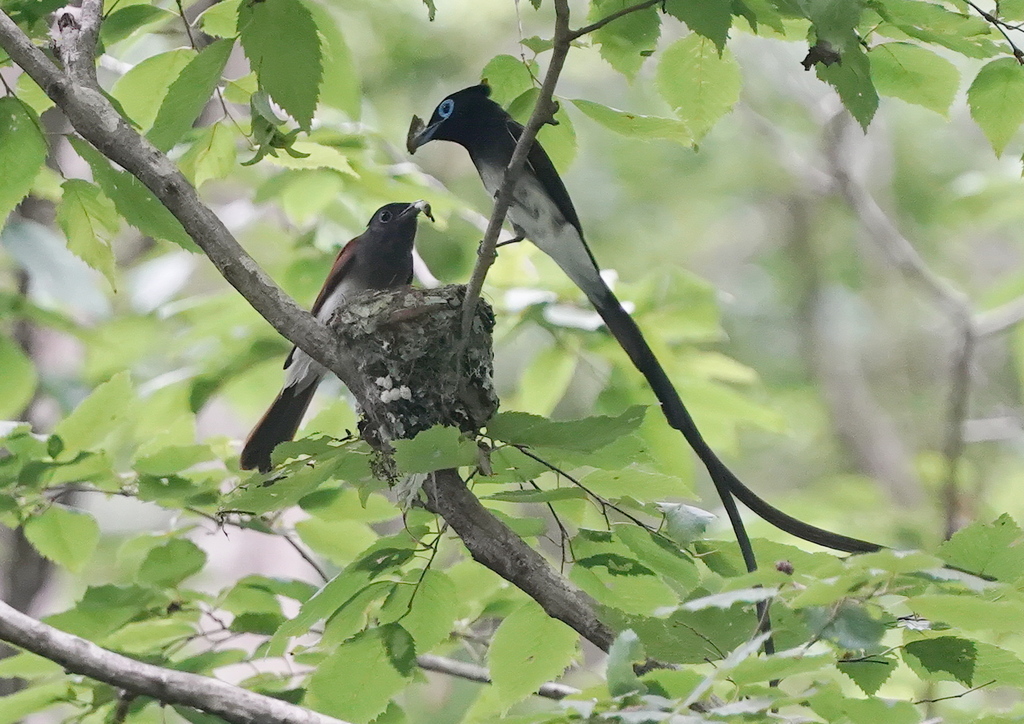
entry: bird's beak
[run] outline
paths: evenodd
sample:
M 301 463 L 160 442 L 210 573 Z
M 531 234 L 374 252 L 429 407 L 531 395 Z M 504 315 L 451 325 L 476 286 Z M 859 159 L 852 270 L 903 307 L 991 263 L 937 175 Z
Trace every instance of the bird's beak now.
M 403 216 L 409 214 L 417 214 L 421 212 L 433 222 L 435 220 L 431 212 L 431 208 L 428 202 L 421 199 L 409 204 L 408 209 L 403 214 Z
M 443 121 L 427 126 L 426 127 L 422 119 L 414 115 L 412 119 L 407 137 L 407 149 L 410 154 L 414 154 L 418 148 L 432 140 L 436 131 Z

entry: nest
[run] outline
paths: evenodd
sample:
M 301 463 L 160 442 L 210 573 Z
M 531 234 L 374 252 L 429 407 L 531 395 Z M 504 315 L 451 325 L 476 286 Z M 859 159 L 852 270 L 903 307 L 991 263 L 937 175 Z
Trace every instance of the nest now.
M 493 363 L 492 334 L 494 326 L 493 309 L 480 299 L 468 338 L 462 338 L 462 304 L 465 294 L 464 285 L 452 285 L 434 289 L 399 289 L 371 292 L 356 297 L 335 313 L 330 322 L 341 344 L 356 362 L 362 388 L 351 390 L 360 406 L 360 432 L 373 447 L 386 452 L 389 440 L 409 438 L 435 425 L 455 426 L 467 433 L 475 433 L 493 416 L 499 404 L 492 382 Z

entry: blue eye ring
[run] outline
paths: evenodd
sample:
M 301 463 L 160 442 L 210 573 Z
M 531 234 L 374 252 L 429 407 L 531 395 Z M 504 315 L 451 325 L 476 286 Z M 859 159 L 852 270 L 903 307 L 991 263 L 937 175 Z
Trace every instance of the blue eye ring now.
M 449 98 L 442 101 L 437 108 L 438 115 L 443 119 L 449 118 L 454 110 L 455 102 Z
M 393 216 L 391 212 L 386 210 L 382 210 L 378 216 L 378 218 L 381 223 L 387 223 L 391 220 Z

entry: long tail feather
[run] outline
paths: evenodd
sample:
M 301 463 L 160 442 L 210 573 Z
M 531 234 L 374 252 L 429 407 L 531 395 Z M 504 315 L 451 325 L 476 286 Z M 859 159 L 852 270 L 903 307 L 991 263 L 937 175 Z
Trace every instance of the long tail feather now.
M 264 473 L 272 470 L 271 455 L 277 444 L 293 439 L 318 385 L 314 383 L 297 390 L 291 386 L 284 387 L 250 434 L 241 453 L 240 464 L 243 469 L 258 469 Z
M 756 514 L 779 529 L 805 540 L 833 549 L 852 553 L 878 551 L 882 546 L 869 542 L 835 533 L 806 523 L 783 512 L 762 499 L 742 482 L 718 457 L 706 442 L 662 367 L 633 319 L 623 308 L 611 290 L 606 288 L 602 296 L 590 295 L 590 300 L 613 335 L 648 382 L 661 405 L 664 414 L 670 425 L 681 432 L 706 467 L 725 506 L 746 558 L 750 543 L 743 544 L 747 536 L 731 495 L 735 496 Z

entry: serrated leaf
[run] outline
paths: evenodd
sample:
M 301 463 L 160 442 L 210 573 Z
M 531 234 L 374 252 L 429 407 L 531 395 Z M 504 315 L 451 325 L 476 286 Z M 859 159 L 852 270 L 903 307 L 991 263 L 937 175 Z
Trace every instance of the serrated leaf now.
M 833 86 L 837 91 L 844 106 L 865 130 L 868 126 L 877 110 L 879 100 L 872 79 L 868 55 L 859 44 L 851 44 L 842 50 L 842 61 L 827 66 L 822 63 L 816 64 L 815 69 L 818 77 Z
M 253 69 L 257 74 L 261 88 L 266 91 L 277 104 L 293 117 L 303 130 L 309 130 L 316 107 L 323 74 L 321 43 L 316 24 L 308 8 L 299 0 L 265 0 L 243 4 L 239 9 L 238 30 L 242 45 Z
M 108 47 L 129 37 L 137 31 L 145 27 L 159 22 L 178 19 L 176 15 L 165 9 L 146 4 L 136 4 L 118 8 L 104 17 L 100 32 L 100 39 L 103 44 Z
M 430 569 L 425 572 L 413 571 L 406 579 L 408 585 L 395 586 L 380 611 L 379 620 L 383 623 L 399 622 L 412 637 L 417 653 L 425 653 L 449 637 L 459 610 L 459 601 L 457 589 L 451 578 L 443 572 Z
M 103 440 L 116 426 L 129 417 L 135 396 L 128 372 L 121 372 L 95 388 L 91 394 L 77 406 L 74 411 L 57 425 L 54 431 L 63 441 L 66 449 L 75 451 L 90 449 Z
M 488 664 L 501 706 L 506 708 L 535 692 L 542 683 L 559 677 L 575 658 L 578 635 L 564 623 L 548 616 L 538 604 L 531 600 L 512 612 L 499 626 L 493 637 L 488 653 Z
M 1018 618 L 1021 608 L 1020 603 L 1007 601 L 988 601 L 974 596 L 944 594 L 932 594 L 912 597 L 906 602 L 913 612 L 933 622 L 943 622 L 957 629 L 970 630 L 988 630 L 996 632 L 1011 632 L 1020 630 Z
M 690 30 L 707 38 L 713 42 L 720 52 L 724 50 L 732 20 L 732 0 L 667 0 L 664 4 L 664 11 L 685 23 Z
M 500 105 L 505 106 L 528 90 L 534 87 L 534 75 L 537 71 L 536 63 L 531 63 L 529 68 L 521 59 L 503 53 L 494 57 L 486 64 L 481 72 L 481 79 L 491 87 L 491 98 Z
M 149 551 L 140 568 L 138 575 L 139 581 L 159 587 L 168 587 L 175 586 L 185 579 L 201 571 L 206 562 L 206 553 L 192 542 L 185 539 L 176 538 Z
M 226 123 L 217 123 L 201 130 L 193 143 L 178 162 L 179 168 L 197 189 L 207 180 L 224 178 L 233 170 L 236 160 L 236 148 L 234 134 Z
M 976 642 L 957 637 L 948 636 L 933 639 L 911 642 L 904 647 L 902 652 L 904 660 L 910 664 L 914 662 L 930 673 L 944 672 L 968 687 L 973 685 L 977 650 Z
M 554 116 L 557 125 L 546 124 L 542 126 L 537 136 L 538 140 L 548 154 L 557 169 L 564 171 L 570 166 L 575 158 L 577 147 L 574 125 L 565 108 L 560 105 Z M 507 110 L 516 120 L 525 125 L 535 106 L 539 93 L 539 88 L 530 88 L 511 102 Z
M 35 367 L 19 346 L 5 335 L 0 335 L 0 369 L 3 373 L 0 377 L 0 419 L 10 419 L 20 417 L 33 397 L 38 383 Z
M 730 111 L 739 98 L 741 80 L 739 66 L 732 54 L 726 49 L 720 56 L 713 42 L 696 33 L 674 43 L 663 52 L 657 71 L 657 85 L 660 93 L 688 128 L 695 141 L 703 137 L 719 119 Z
M 166 151 L 173 147 L 190 129 L 212 96 L 220 82 L 223 71 L 234 45 L 234 40 L 218 40 L 207 46 L 185 66 L 179 75 L 170 85 L 163 99 L 147 137 L 159 150 Z
M 393 665 L 381 629 L 370 629 L 359 634 L 341 645 L 318 665 L 309 680 L 304 703 L 322 713 L 349 721 L 370 721 L 385 710 L 392 696 L 407 684 L 407 680 Z
M 1013 58 L 1001 58 L 988 63 L 981 69 L 968 90 L 967 95 L 972 117 L 986 135 L 996 154 L 1000 155 L 1024 121 L 1024 68 Z
M 89 165 L 95 181 L 107 197 L 111 199 L 118 213 L 131 225 L 147 236 L 170 241 L 189 251 L 198 251 L 198 248 L 175 217 L 139 180 L 127 172 L 115 170 L 107 159 L 86 142 L 76 137 L 70 137 L 70 142 L 76 151 Z
M 686 145 L 692 144 L 694 139 L 688 127 L 682 122 L 675 119 L 644 115 L 627 112 L 582 99 L 573 99 L 572 103 L 587 116 L 610 130 L 622 135 L 643 140 L 670 140 Z
M 657 501 L 668 498 L 693 496 L 694 492 L 686 482 L 675 476 L 629 468 L 615 470 L 597 470 L 587 474 L 581 479 L 581 483 L 585 488 L 602 497 L 616 499 L 628 496 L 643 501 Z
M 615 528 L 615 536 L 621 541 L 648 566 L 660 575 L 678 584 L 677 589 L 681 588 L 686 590 L 694 588 L 699 583 L 699 574 L 693 561 L 681 551 L 663 538 L 633 524 L 617 524 Z
M 727 591 L 697 598 L 684 603 L 679 607 L 685 611 L 694 612 L 710 608 L 716 608 L 726 610 L 738 603 L 744 603 L 749 604 L 767 600 L 778 594 L 778 589 L 759 587 Z
M 111 91 L 111 95 L 120 105 L 126 116 L 144 131 L 151 128 L 170 86 L 180 75 L 183 70 L 198 54 L 190 48 L 180 48 L 148 57 L 137 64 L 117 80 Z
M 237 36 L 237 25 L 238 9 L 243 0 L 222 0 L 209 7 L 200 14 L 196 21 L 199 27 L 203 32 L 215 37 L 228 38 Z
M 979 575 L 991 576 L 1003 581 L 1017 581 L 1024 573 L 1024 533 L 1009 515 L 1004 514 L 992 523 L 976 522 L 957 532 L 939 548 L 939 555 L 948 564 Z
M 113 203 L 94 185 L 81 179 L 69 179 L 62 184 L 63 194 L 56 211 L 56 220 L 67 237 L 69 250 L 106 277 L 112 288 L 116 290 L 116 265 L 111 243 L 120 226 L 120 221 Z
M 872 614 L 864 605 L 851 602 L 843 602 L 837 611 L 830 607 L 808 608 L 802 611 L 811 630 L 816 632 L 820 637 L 833 642 L 841 648 L 853 651 L 864 651 L 873 652 L 877 650 L 880 641 L 887 629 L 886 623 Z
M 74 572 L 79 572 L 92 555 L 99 540 L 100 534 L 99 526 L 91 515 L 61 507 L 57 505 L 52 505 L 41 513 L 30 517 L 24 525 L 25 536 L 37 551 L 50 560 Z
M 341 31 L 341 22 L 333 15 L 328 7 L 320 3 L 306 2 L 306 7 L 310 11 L 322 38 L 322 49 L 323 79 L 320 89 L 319 101 L 324 104 L 342 110 L 353 120 L 359 120 L 361 113 L 362 96 L 358 73 L 350 50 Z
M 592 41 L 600 47 L 600 55 L 614 68 L 629 78 L 633 78 L 639 70 L 647 54 L 655 48 L 660 32 L 660 17 L 656 7 L 651 7 L 625 15 L 599 29 L 591 34 Z M 588 21 L 594 22 L 625 8 L 632 4 L 627 0 L 592 0 Z
M 588 494 L 580 488 L 574 487 L 567 487 L 544 490 L 508 490 L 480 497 L 481 500 L 491 500 L 515 503 L 545 503 L 573 499 L 588 499 Z
M 820 655 L 809 655 L 804 645 L 796 648 L 778 652 L 770 656 L 752 656 L 740 662 L 731 672 L 729 679 L 741 685 L 780 679 L 801 674 L 826 670 L 836 663 L 835 655 L 831 653 Z
M 508 443 L 551 448 L 561 448 L 586 452 L 596 450 L 623 436 L 631 433 L 638 429 L 643 420 L 646 410 L 645 406 L 632 406 L 617 417 L 598 416 L 569 421 L 552 421 L 542 417 L 518 412 L 499 413 L 488 422 L 487 433 L 494 438 Z
M 959 82 L 959 72 L 952 63 L 931 51 L 911 43 L 893 42 L 873 46 L 869 52 L 871 72 L 875 87 L 880 94 L 896 97 L 946 115 L 956 93 Z
M 848 677 L 868 696 L 873 696 L 888 679 L 897 666 L 897 661 L 892 657 L 873 656 L 859 661 L 839 662 L 836 667 Z
M 45 162 L 48 151 L 47 143 L 41 131 L 37 115 L 28 106 L 11 96 L 0 97 L 0 167 L 3 171 L 3 181 L 0 185 L 0 226 L 15 207 L 31 191 L 34 180 Z
M 28 716 L 51 706 L 58 702 L 67 700 L 69 692 L 69 687 L 66 681 L 61 682 L 32 686 L 3 697 L 0 701 L 0 724 L 15 724 L 21 722 Z
M 945 47 L 971 58 L 988 58 L 1000 53 L 1002 49 L 990 39 L 994 31 L 983 18 L 951 11 L 934 2 L 923 2 L 919 0 L 886 0 L 886 3 L 873 3 L 872 8 L 901 31 L 914 38 Z
M 398 623 L 390 623 L 379 628 L 391 664 L 402 676 L 411 677 L 417 668 L 416 657 L 416 648 L 413 638 L 405 628 Z
M 436 425 L 421 432 L 409 440 L 396 440 L 393 444 L 395 450 L 394 459 L 400 470 L 407 473 L 427 473 L 446 468 L 456 468 L 475 464 L 477 460 L 477 446 L 472 440 L 465 439 L 457 428 Z
M 609 693 L 614 697 L 624 696 L 633 692 L 643 694 L 647 692 L 647 687 L 637 676 L 634 669 L 634 664 L 643 663 L 646 658 L 644 647 L 638 636 L 634 631 L 627 629 L 617 635 L 609 649 L 606 665 L 606 677 Z

